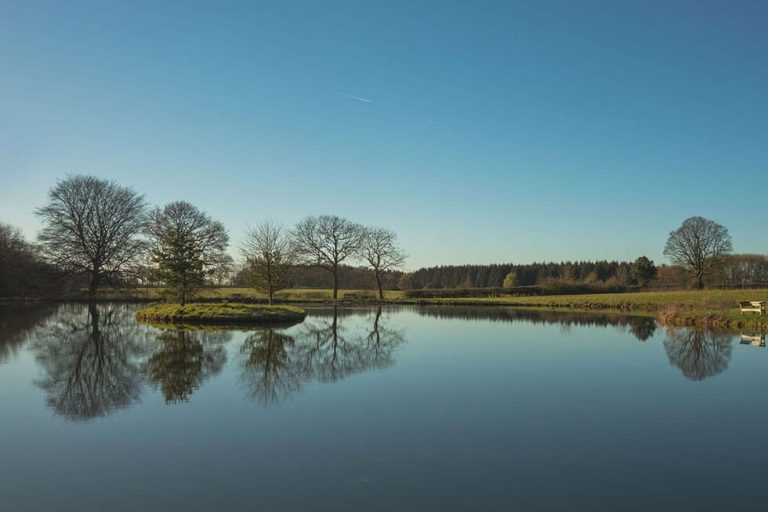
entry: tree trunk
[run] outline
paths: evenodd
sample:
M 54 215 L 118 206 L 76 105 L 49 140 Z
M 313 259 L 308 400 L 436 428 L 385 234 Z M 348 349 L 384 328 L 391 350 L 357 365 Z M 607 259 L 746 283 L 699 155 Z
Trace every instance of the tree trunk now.
M 383 301 L 384 298 L 383 293 L 383 288 L 380 273 L 377 271 L 375 274 L 376 279 L 378 288 L 378 292 L 379 300 Z
M 270 287 L 268 290 L 268 302 L 270 306 L 273 305 L 273 291 Z
M 95 296 L 99 286 L 99 278 L 97 272 L 92 272 L 90 277 L 89 284 L 88 294 L 89 296 L 89 300 L 93 300 Z
M 336 301 L 338 296 L 338 275 L 337 270 L 335 267 L 332 272 L 333 272 L 333 295 L 332 297 L 334 301 Z

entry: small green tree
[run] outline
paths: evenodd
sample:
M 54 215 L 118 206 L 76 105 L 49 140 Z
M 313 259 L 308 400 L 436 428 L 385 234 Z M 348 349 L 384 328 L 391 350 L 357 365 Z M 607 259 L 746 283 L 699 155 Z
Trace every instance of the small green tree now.
M 167 294 L 180 304 L 185 305 L 188 298 L 205 283 L 205 279 L 226 257 L 225 250 L 228 243 L 228 236 L 226 230 L 222 224 L 209 218 L 206 214 L 189 203 L 181 201 L 168 204 L 163 209 L 157 208 L 151 212 L 147 230 L 152 245 L 152 259 L 157 264 L 156 272 L 157 278 L 165 284 Z
M 517 276 L 516 272 L 512 271 L 505 276 L 503 283 L 503 288 L 511 288 L 519 284 L 519 280 Z
M 640 256 L 631 264 L 630 271 L 630 276 L 640 287 L 646 287 L 656 275 L 657 269 L 653 261 L 645 256 Z

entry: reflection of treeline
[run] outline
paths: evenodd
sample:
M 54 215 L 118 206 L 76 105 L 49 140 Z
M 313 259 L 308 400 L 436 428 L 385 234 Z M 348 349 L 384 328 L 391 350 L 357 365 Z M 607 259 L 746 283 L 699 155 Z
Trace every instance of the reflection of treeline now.
M 656 327 L 656 321 L 652 318 L 621 315 L 538 310 L 526 310 L 495 307 L 487 308 L 471 306 L 425 306 L 414 309 L 418 314 L 443 319 L 456 319 L 501 322 L 521 322 L 539 324 L 557 324 L 565 328 L 573 326 L 594 327 L 616 327 L 623 331 L 628 331 L 641 341 L 645 341 L 655 333 Z
M 0 363 L 6 361 L 21 345 L 26 339 L 28 334 L 56 311 L 57 307 L 51 304 L 27 303 L 22 302 L 17 304 L 0 305 Z

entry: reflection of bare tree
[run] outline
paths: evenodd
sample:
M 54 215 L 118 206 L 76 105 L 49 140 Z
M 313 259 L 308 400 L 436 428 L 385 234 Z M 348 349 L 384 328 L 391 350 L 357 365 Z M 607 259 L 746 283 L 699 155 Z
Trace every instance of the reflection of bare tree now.
M 245 356 L 242 377 L 253 399 L 264 406 L 272 405 L 302 390 L 304 382 L 314 380 L 325 382 L 333 382 L 363 371 L 388 367 L 394 363 L 394 354 L 397 347 L 405 341 L 401 330 L 387 327 L 380 306 L 370 317 L 371 327 L 361 324 L 361 313 L 351 314 L 348 310 L 344 316 L 335 307 L 327 312 L 312 315 L 297 332 L 288 333 L 273 329 L 262 329 L 248 337 L 241 348 L 241 353 Z
M 697 329 L 682 329 L 668 328 L 668 338 L 663 342 L 670 362 L 681 369 L 683 375 L 692 380 L 703 380 L 724 371 L 727 367 L 731 357 L 732 345 L 731 346 L 732 336 L 726 333 Z
M 264 328 L 247 337 L 240 351 L 246 356 L 243 366 L 243 379 L 249 389 L 250 396 L 256 401 L 265 407 L 283 400 L 295 392 L 299 392 L 302 388 L 301 378 L 291 357 L 295 344 L 294 338 L 274 328 Z
M 389 330 L 381 326 L 381 311 L 379 307 L 375 316 L 372 330 L 366 335 L 346 332 L 335 306 L 330 320 L 324 319 L 317 322 L 305 322 L 305 332 L 299 336 L 300 341 L 297 345 L 297 355 L 302 374 L 307 378 L 312 378 L 325 382 L 333 382 L 369 369 L 386 367 L 393 363 L 393 355 L 395 346 L 403 341 L 403 336 L 399 331 Z
M 373 368 L 385 368 L 393 363 L 394 352 L 395 348 L 404 342 L 404 334 L 402 330 L 388 327 L 384 324 L 382 317 L 382 308 L 380 304 L 374 313 L 372 327 L 366 338 L 367 346 Z
M 186 402 L 191 394 L 209 377 L 221 371 L 226 361 L 226 354 L 223 344 L 231 338 L 231 333 L 224 331 L 200 331 L 179 329 L 164 331 L 157 337 L 159 348 L 147 361 L 147 372 L 150 382 L 160 387 L 167 403 Z
M 19 304 L 0 305 L 0 364 L 6 362 L 10 356 L 14 355 L 33 330 L 56 311 L 56 307 L 50 304 L 23 303 Z
M 56 413 L 73 420 L 81 420 L 104 416 L 117 409 L 127 407 L 138 399 L 143 380 L 141 359 L 147 352 L 147 331 L 132 320 L 132 310 L 123 306 L 107 306 L 90 304 L 87 308 L 77 305 L 62 308 L 52 321 L 40 329 L 32 344 L 45 376 L 37 384 L 48 393 L 48 404 Z

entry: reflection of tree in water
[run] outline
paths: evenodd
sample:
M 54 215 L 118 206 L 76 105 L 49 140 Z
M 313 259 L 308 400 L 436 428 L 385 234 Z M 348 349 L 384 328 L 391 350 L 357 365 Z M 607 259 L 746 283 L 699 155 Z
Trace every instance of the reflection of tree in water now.
M 338 315 L 338 311 L 335 307 L 330 320 L 325 319 L 318 322 L 307 322 L 297 344 L 297 357 L 303 374 L 307 379 L 313 378 L 323 382 L 333 382 L 366 370 L 388 367 L 394 362 L 394 349 L 404 340 L 400 331 L 386 329 L 381 324 L 381 307 L 376 310 L 371 331 L 364 333 L 348 333 Z
M 731 335 L 723 333 L 698 329 L 679 329 L 669 328 L 667 338 L 663 344 L 671 364 L 680 368 L 684 376 L 692 380 L 703 380 L 724 371 L 727 367 L 731 357 L 732 345 Z
M 274 328 L 264 328 L 247 337 L 240 350 L 246 356 L 243 366 L 243 379 L 248 389 L 250 397 L 265 407 L 285 399 L 295 392 L 299 392 L 302 388 L 302 379 L 292 358 L 295 346 L 294 338 Z
M 421 306 L 416 309 L 417 314 L 432 317 L 450 319 L 458 318 L 466 320 L 481 321 L 512 322 L 524 322 L 536 324 L 558 324 L 563 332 L 569 332 L 573 326 L 598 327 L 614 326 L 623 332 L 627 330 L 641 341 L 649 339 L 655 333 L 656 323 L 654 319 L 620 314 L 608 314 L 596 312 L 577 312 L 557 310 L 548 311 L 542 310 L 529 310 L 496 306 L 491 307 L 473 306 Z
M 352 324 L 344 324 L 351 315 L 343 315 L 334 307 L 327 316 L 314 314 L 292 336 L 274 329 L 264 329 L 248 337 L 240 351 L 246 356 L 243 377 L 253 398 L 264 406 L 278 402 L 301 390 L 305 381 L 333 382 L 363 371 L 388 367 L 394 363 L 394 354 L 397 347 L 405 341 L 401 330 L 387 327 L 380 307 L 369 317 L 370 327 L 360 326 L 352 319 Z
M 39 330 L 33 341 L 33 348 L 44 375 L 37 384 L 48 393 L 48 404 L 56 413 L 73 420 L 83 420 L 104 416 L 117 409 L 127 407 L 138 399 L 143 381 L 141 359 L 148 351 L 147 330 L 134 322 L 132 309 L 122 306 L 90 305 L 86 307 L 75 305 L 60 308 L 56 316 Z
M 157 338 L 159 347 L 147 362 L 147 372 L 150 382 L 160 387 L 167 403 L 186 402 L 191 394 L 209 377 L 221 371 L 226 361 L 224 345 L 231 337 L 231 333 L 224 331 L 180 330 L 164 330 Z
M 5 362 L 16 353 L 27 337 L 37 327 L 41 324 L 56 311 L 57 307 L 49 304 L 36 304 L 23 303 L 17 304 L 0 305 L 0 364 Z

